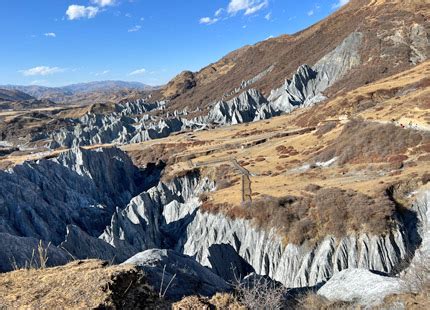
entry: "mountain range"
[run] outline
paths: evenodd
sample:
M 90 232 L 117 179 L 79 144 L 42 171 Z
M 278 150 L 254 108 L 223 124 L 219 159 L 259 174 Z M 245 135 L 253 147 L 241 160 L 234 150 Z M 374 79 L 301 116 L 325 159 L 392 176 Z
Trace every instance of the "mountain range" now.
M 93 103 L 99 101 L 119 100 L 128 95 L 134 95 L 158 88 L 137 82 L 113 81 L 96 81 L 92 82 L 75 84 L 59 87 L 49 87 L 33 85 L 29 86 L 11 85 L 6 85 L 0 86 L 0 89 L 9 90 L 16 90 L 27 94 L 39 100 L 48 100 L 60 104 L 84 104 Z

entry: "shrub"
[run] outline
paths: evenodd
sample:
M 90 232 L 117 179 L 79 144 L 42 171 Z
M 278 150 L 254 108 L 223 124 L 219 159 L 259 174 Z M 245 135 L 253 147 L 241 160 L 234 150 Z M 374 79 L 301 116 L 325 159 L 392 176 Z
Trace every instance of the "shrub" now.
M 214 212 L 214 210 L 224 212 L 228 217 L 251 219 L 256 227 L 267 229 L 273 228 L 277 229 L 287 243 L 301 244 L 306 241 L 317 242 L 326 236 L 331 235 L 340 238 L 345 236 L 352 231 L 360 233 L 365 232 L 380 235 L 391 229 L 395 222 L 396 207 L 386 194 L 381 195 L 375 199 L 361 193 L 350 190 L 343 190 L 336 188 L 317 189 L 314 195 L 303 197 L 287 196 L 279 198 L 265 196 L 240 206 L 219 206 L 203 207 L 204 211 Z M 310 185 L 313 190 L 319 187 Z
M 223 164 L 216 169 L 215 180 L 216 185 L 218 190 L 227 188 L 232 186 L 233 184 L 229 176 L 230 171 L 232 170 L 231 166 L 227 165 L 228 164 Z
M 363 120 L 351 120 L 344 128 L 341 133 L 332 144 L 325 148 L 315 157 L 315 161 L 324 162 L 338 156 L 338 163 L 342 164 L 349 163 L 374 162 L 383 162 L 387 160 L 389 156 L 400 155 L 405 153 L 407 149 L 418 145 L 423 141 L 430 139 L 430 135 L 411 130 L 398 127 L 393 124 L 383 124 L 361 121 Z
M 318 295 L 313 292 L 311 292 L 298 297 L 289 308 L 304 310 L 316 310 L 314 309 L 322 310 L 330 310 L 335 309 L 339 310 L 356 309 L 361 309 L 352 303 L 337 301 L 331 301 L 322 296 Z
M 285 302 L 285 297 L 287 290 L 285 287 L 271 280 L 261 277 L 257 277 L 248 281 L 241 281 L 237 280 L 233 285 L 235 292 L 236 292 L 238 301 L 248 309 L 256 309 L 275 310 L 282 309 Z
M 335 128 L 337 127 L 337 123 L 333 121 L 332 121 L 324 123 L 322 126 L 320 126 L 318 127 L 316 132 L 313 134 L 315 135 L 319 137 L 320 137 L 327 133 L 331 131 Z

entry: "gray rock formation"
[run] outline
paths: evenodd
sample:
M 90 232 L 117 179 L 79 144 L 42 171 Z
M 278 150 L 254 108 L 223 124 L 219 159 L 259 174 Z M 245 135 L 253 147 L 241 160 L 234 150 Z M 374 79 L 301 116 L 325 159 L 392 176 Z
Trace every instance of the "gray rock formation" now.
M 352 68 L 360 64 L 360 57 L 358 51 L 363 36 L 360 32 L 355 32 L 350 35 L 334 50 L 326 55 L 315 64 L 313 68 L 306 65 L 301 66 L 291 80 L 287 80 L 284 86 L 272 92 L 268 99 L 274 109 L 284 112 L 290 112 L 300 107 L 305 107 L 313 105 L 325 99 L 323 92 L 346 74 Z
M 179 237 L 183 234 L 186 227 L 194 217 L 196 209 L 200 206 L 198 195 L 203 192 L 209 190 L 215 186 L 207 179 L 200 180 L 199 176 L 196 174 L 177 179 L 168 184 L 161 183 L 157 186 L 150 189 L 133 198 L 127 207 L 123 210 L 117 210 L 112 217 L 111 223 L 100 237 L 121 252 L 130 256 L 142 251 L 153 248 L 170 248 L 177 243 Z
M 70 119 L 71 125 L 56 132 L 51 133 L 47 138 L 52 139 L 48 146 L 49 148 L 68 147 L 68 148 L 77 146 L 110 143 L 115 143 L 122 144 L 130 142 L 136 135 L 142 132 L 147 132 L 148 138 L 159 138 L 166 135 L 164 127 L 158 119 L 150 118 L 147 113 L 153 110 L 164 110 L 166 103 L 165 101 L 149 103 L 143 100 L 138 100 L 134 102 L 127 102 L 116 104 L 114 108 L 115 112 L 104 115 L 100 114 L 89 113 L 78 119 Z M 175 130 L 180 130 L 181 126 L 177 129 L 177 124 L 173 124 L 170 120 L 169 126 L 176 125 Z
M 199 194 L 214 189 L 215 184 L 196 173 L 175 179 L 169 183 L 158 182 L 157 178 L 145 177 L 145 172 L 138 171 L 123 152 L 115 148 L 92 151 L 73 149 L 54 159 L 26 163 L 6 172 L 0 172 L 0 234 L 6 242 L 0 243 L 1 271 L 11 270 L 10 260 L 14 258 L 21 264 L 25 263 L 40 239 L 53 242 L 51 265 L 62 264 L 69 258 L 100 258 L 119 263 L 140 252 L 155 248 L 171 249 L 194 258 L 192 266 L 198 263 L 210 269 L 212 273 L 226 280 L 244 277 L 251 273 L 269 277 L 291 288 L 299 288 L 317 285 L 326 281 L 344 269 L 357 268 L 395 274 L 409 252 L 416 250 L 410 231 L 417 225 L 408 219 L 383 236 L 360 234 L 338 239 L 328 236 L 316 245 L 304 244 L 299 246 L 283 243 L 281 237 L 274 231 L 257 230 L 250 221 L 238 219 L 234 220 L 219 214 L 202 213 L 199 209 Z M 176 265 L 170 262 L 172 255 L 175 261 L 180 260 L 179 267 L 186 263 L 175 252 L 155 250 L 133 258 L 144 266 L 150 260 L 158 278 L 163 264 Z M 428 211 L 427 204 L 417 204 L 418 216 L 423 222 L 421 229 L 422 249 L 428 249 Z M 211 289 L 205 288 L 201 293 L 210 294 Z M 192 285 L 202 279 L 191 278 Z M 168 273 L 172 276 L 175 272 L 171 268 Z M 415 225 L 409 229 L 408 224 Z
M 40 261 L 37 252 L 39 244 L 39 240 L 34 238 L 22 237 L 0 232 L 0 238 L 1 242 L 0 249 L 0 272 L 6 272 L 11 271 L 17 268 L 34 267 L 40 267 Z M 47 267 L 52 266 L 67 264 L 71 259 L 68 253 L 44 241 L 42 244 L 42 248 L 47 250 L 47 255 L 48 259 L 46 263 Z
M 189 119 L 185 117 L 188 113 L 186 109 L 182 111 L 176 111 L 171 115 L 161 117 L 151 116 L 147 112 L 154 110 L 164 110 L 167 104 L 166 102 L 149 103 L 142 100 L 117 104 L 115 108 L 115 112 L 105 115 L 89 113 L 79 119 L 69 120 L 71 125 L 65 128 L 47 135 L 33 137 L 34 141 L 41 139 L 51 139 L 47 146 L 52 149 L 60 147 L 69 147 L 109 143 L 118 144 L 137 143 L 166 137 L 175 132 L 190 130 L 200 130 L 212 125 L 221 126 L 256 121 L 270 118 L 284 112 L 288 113 L 297 108 L 311 106 L 325 99 L 323 92 L 346 74 L 352 68 L 360 64 L 360 58 L 358 50 L 362 37 L 362 33 L 354 32 L 349 36 L 335 49 L 329 53 L 316 63 L 313 68 L 306 65 L 301 66 L 291 80 L 287 80 L 284 86 L 272 92 L 268 100 L 254 88 L 246 90 L 236 97 L 228 101 L 216 102 L 207 115 Z M 256 78 L 258 79 L 267 74 L 274 68 L 272 66 Z M 245 89 L 254 79 L 244 83 L 240 89 Z
M 132 256 L 123 251 L 119 251 L 114 247 L 100 239 L 89 235 L 77 226 L 75 225 L 68 225 L 67 227 L 65 240 L 59 246 L 59 248 L 66 251 L 74 259 L 84 259 L 95 258 L 105 260 L 114 263 L 120 263 Z
M 181 248 L 185 254 L 192 256 L 203 265 L 211 268 L 219 274 L 228 273 L 232 266 L 226 266 L 222 260 L 215 260 L 211 258 L 211 249 L 220 245 L 229 246 L 254 269 L 257 274 L 266 275 L 290 288 L 298 287 L 313 286 L 328 279 L 338 271 L 348 268 L 362 268 L 390 273 L 406 256 L 408 249 L 407 237 L 401 227 L 399 227 L 386 236 L 373 236 L 365 234 L 351 236 L 338 240 L 329 236 L 315 246 L 306 245 L 298 246 L 290 244 L 284 245 L 280 237 L 273 231 L 256 230 L 247 220 L 232 220 L 220 215 L 214 215 L 198 211 L 192 223 L 188 226 L 186 235 L 181 242 Z
M 67 233 L 69 239 L 78 236 L 79 248 L 74 251 L 75 255 L 84 247 L 85 240 L 91 237 L 97 238 L 109 223 L 112 216 L 117 206 L 124 207 L 134 195 L 152 186 L 150 177 L 145 180 L 145 173 L 140 172 L 132 163 L 126 154 L 115 148 L 93 151 L 74 149 L 63 153 L 54 159 L 46 159 L 35 162 L 26 162 L 7 171 L 0 171 L 0 233 L 21 238 L 11 238 L 9 243 L 0 243 L 0 252 L 6 252 L 13 248 L 18 249 L 12 243 L 23 244 L 22 253 L 30 253 L 34 248 L 34 240 L 51 241 L 54 247 L 63 242 Z M 90 257 L 92 252 L 82 253 L 80 257 Z M 107 244 L 99 252 L 107 253 Z M 86 248 L 96 251 L 89 244 Z M 22 254 L 16 253 L 17 258 Z M 67 225 L 73 225 L 66 229 Z
M 255 89 L 251 89 L 244 92 L 237 97 L 227 102 L 221 101 L 217 102 L 208 115 L 208 122 L 218 125 L 226 125 L 250 122 L 269 118 L 278 115 L 273 108 L 269 105 L 267 100 Z
M 377 274 L 365 269 L 345 269 L 336 274 L 318 290 L 318 294 L 332 301 L 340 301 L 353 302 L 365 306 L 375 306 L 381 304 L 386 296 L 402 292 L 402 287 L 401 280 L 397 278 L 380 275 Z
M 122 264 L 132 264 L 137 266 L 143 270 L 150 284 L 157 290 L 161 291 L 161 295 L 165 293 L 165 297 L 171 300 L 178 300 L 185 296 L 194 295 L 213 296 L 215 293 L 229 290 L 229 285 L 221 278 L 196 262 L 193 258 L 183 255 L 171 250 L 164 250 L 152 249 L 137 254 L 126 261 Z

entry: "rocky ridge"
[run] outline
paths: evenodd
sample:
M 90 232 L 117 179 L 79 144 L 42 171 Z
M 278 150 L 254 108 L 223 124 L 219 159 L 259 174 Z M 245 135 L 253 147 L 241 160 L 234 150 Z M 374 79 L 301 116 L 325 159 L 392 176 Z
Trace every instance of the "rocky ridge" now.
M 227 101 L 217 101 L 206 115 L 187 119 L 188 110 L 176 111 L 171 115 L 167 114 L 166 117 L 150 116 L 148 112 L 156 110 L 163 111 L 168 102 L 148 103 L 144 101 L 128 102 L 115 106 L 115 112 L 107 115 L 88 114 L 77 120 L 72 120 L 73 125 L 68 128 L 52 133 L 49 138 L 53 141 L 48 145 L 49 148 L 68 147 L 108 143 L 120 144 L 129 143 L 136 143 L 166 137 L 174 132 L 207 128 L 211 126 L 223 126 L 256 121 L 270 118 L 284 113 L 288 113 L 299 107 L 309 107 L 326 99 L 323 92 L 353 68 L 361 63 L 358 50 L 362 37 L 362 33 L 354 32 L 343 41 L 337 48 L 326 55 L 312 68 L 307 65 L 301 66 L 293 76 L 291 80 L 287 80 L 284 86 L 272 92 L 268 99 L 255 89 L 248 89 L 235 98 Z
M 86 257 L 122 260 L 147 249 L 158 248 L 171 248 L 193 257 L 200 263 L 226 278 L 232 278 L 231 271 L 224 261 L 225 257 L 236 264 L 235 271 L 242 273 L 255 272 L 262 275 L 267 275 L 289 287 L 313 286 L 330 278 L 334 273 L 347 268 L 362 268 L 392 273 L 414 247 L 407 229 L 400 225 L 385 236 L 352 235 L 340 240 L 329 236 L 314 246 L 284 244 L 274 231 L 257 230 L 248 220 L 233 220 L 222 216 L 200 212 L 198 194 L 214 189 L 214 183 L 205 178 L 201 179 L 198 174 L 178 178 L 167 184 L 161 182 L 157 185 L 142 191 L 142 187 L 137 185 L 137 178 L 144 179 L 121 151 L 114 149 L 91 151 L 73 149 L 56 159 L 24 164 L 6 172 L 7 181 L 1 184 L 9 188 L 0 192 L 5 205 L 10 205 L 12 197 L 18 206 L 1 216 L 2 232 L 14 236 L 41 239 L 52 242 L 78 258 Z M 100 168 L 109 163 L 108 158 L 118 161 L 109 164 L 111 169 Z M 147 180 L 144 187 L 155 184 L 157 180 Z M 25 189 L 16 185 L 18 181 L 25 185 Z M 36 194 L 42 188 L 47 189 L 42 193 Z M 28 216 L 39 219 L 30 221 Z M 11 185 L 15 188 L 10 196 Z M 17 204 L 16 197 L 21 197 Z

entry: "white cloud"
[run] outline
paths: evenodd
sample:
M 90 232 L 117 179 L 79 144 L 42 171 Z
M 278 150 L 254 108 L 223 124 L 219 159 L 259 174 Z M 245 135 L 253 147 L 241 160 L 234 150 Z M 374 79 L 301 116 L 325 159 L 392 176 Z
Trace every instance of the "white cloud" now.
M 272 19 L 272 13 L 270 12 L 267 14 L 266 14 L 264 18 L 269 21 Z
M 307 12 L 308 17 L 309 16 L 313 16 L 314 14 L 314 10 L 311 10 Z
M 116 0 L 91 0 L 90 2 L 101 7 L 110 6 L 112 6 L 116 4 Z
M 145 73 L 146 73 L 146 69 L 145 68 L 139 69 L 134 71 L 128 74 L 131 76 L 137 75 L 141 75 Z
M 44 84 L 45 85 L 49 83 L 47 80 L 35 80 L 33 81 L 29 84 L 34 85 L 40 85 Z
M 217 18 L 204 17 L 199 20 L 200 25 L 201 24 L 204 24 L 209 25 L 213 24 L 219 21 L 219 19 Z
M 99 8 L 90 6 L 87 7 L 79 5 L 70 5 L 66 11 L 66 15 L 67 15 L 69 20 L 74 20 L 84 18 L 94 18 L 99 12 Z
M 245 15 L 251 15 L 268 6 L 269 2 L 268 0 L 231 0 L 228 6 L 227 11 L 228 13 L 233 15 L 243 10 Z
M 48 37 L 52 37 L 55 38 L 56 36 L 56 34 L 52 32 L 47 32 L 49 33 L 45 33 L 44 36 Z
M 225 9 L 221 8 L 217 10 L 214 15 L 216 16 L 214 17 L 220 17 L 224 10 Z
M 136 32 L 140 30 L 141 30 L 142 26 L 138 25 L 137 25 L 133 27 L 129 29 L 128 28 L 128 32 Z
M 104 70 L 104 71 L 96 73 L 95 72 L 95 76 L 98 76 L 105 75 L 111 72 L 109 71 L 111 70 Z
M 347 4 L 347 2 L 348 4 L 350 0 L 338 0 L 338 2 L 333 4 L 332 7 L 333 8 L 338 8 L 343 6 Z
M 66 70 L 58 67 L 39 66 L 37 67 L 32 68 L 25 70 L 20 70 L 19 72 L 23 73 L 24 76 L 44 76 L 51 75 L 57 73 L 63 72 Z

